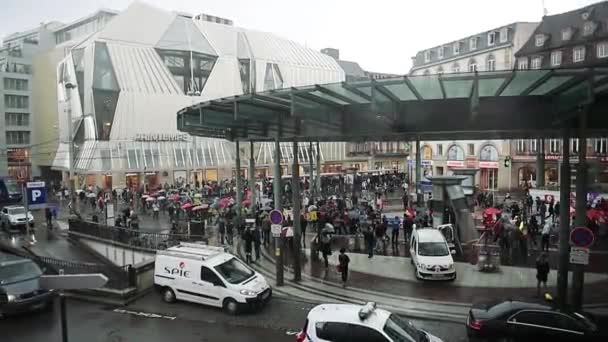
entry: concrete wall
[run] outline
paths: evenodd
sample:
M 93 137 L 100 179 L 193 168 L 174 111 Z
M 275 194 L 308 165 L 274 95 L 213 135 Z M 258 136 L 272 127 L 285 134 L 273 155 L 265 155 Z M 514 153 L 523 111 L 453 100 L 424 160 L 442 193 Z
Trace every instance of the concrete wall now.
M 100 240 L 79 236 L 78 240 L 106 259 L 118 266 L 123 266 L 129 264 L 133 265 L 155 259 L 155 252 L 151 252 L 139 250 L 106 242 Z

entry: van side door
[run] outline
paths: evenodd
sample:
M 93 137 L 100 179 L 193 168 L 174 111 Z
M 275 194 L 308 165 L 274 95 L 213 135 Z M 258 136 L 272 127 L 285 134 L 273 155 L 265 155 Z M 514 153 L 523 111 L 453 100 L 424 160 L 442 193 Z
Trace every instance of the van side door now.
M 226 290 L 226 285 L 215 272 L 206 266 L 201 266 L 200 273 L 200 280 L 196 281 L 197 287 L 197 292 L 201 303 L 216 306 L 222 306 Z

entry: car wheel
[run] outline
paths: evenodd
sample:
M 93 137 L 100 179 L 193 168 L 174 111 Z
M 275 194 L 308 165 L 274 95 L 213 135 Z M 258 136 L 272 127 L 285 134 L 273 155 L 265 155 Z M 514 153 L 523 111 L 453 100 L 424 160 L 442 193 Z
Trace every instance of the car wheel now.
M 227 298 L 225 301 L 224 299 L 223 308 L 225 312 L 231 315 L 236 315 L 238 312 L 238 308 L 239 310 L 238 304 L 235 300 L 231 298 Z
M 162 299 L 167 303 L 173 303 L 176 301 L 176 297 L 175 294 L 172 289 L 171 289 L 167 287 L 163 289 L 162 294 Z
M 418 272 L 417 267 L 414 267 L 414 273 L 416 280 L 420 280 L 419 281 L 423 279 L 419 276 Z

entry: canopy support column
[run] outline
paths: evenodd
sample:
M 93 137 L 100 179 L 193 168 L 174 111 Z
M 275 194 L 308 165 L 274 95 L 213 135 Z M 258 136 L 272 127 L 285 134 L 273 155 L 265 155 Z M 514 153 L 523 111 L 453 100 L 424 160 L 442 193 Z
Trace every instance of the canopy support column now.
M 537 148 L 536 165 L 537 169 L 536 174 L 536 187 L 541 188 L 545 186 L 545 141 L 542 137 L 536 140 Z
M 569 144 L 570 140 L 568 125 L 564 125 L 562 140 L 562 159 L 560 181 L 560 209 L 559 218 L 560 222 L 559 233 L 559 258 L 558 265 L 557 294 L 558 304 L 560 308 L 565 308 L 567 304 L 568 280 L 569 256 L 570 211 L 570 162 L 569 158 L 570 150 Z
M 250 147 L 249 170 L 249 187 L 251 194 L 251 200 L 250 205 L 252 210 L 252 214 L 256 212 L 257 197 L 256 184 L 255 168 L 254 147 L 254 142 L 250 140 Z
M 576 192 L 575 215 L 575 227 L 581 227 L 586 226 L 587 222 L 587 177 L 588 168 L 586 159 L 587 143 L 587 122 L 588 108 L 584 108 L 584 112 L 580 113 L 578 129 L 578 164 L 576 174 Z M 572 305 L 575 310 L 581 309 L 583 301 L 583 293 L 585 265 L 579 264 L 573 264 L 572 293 Z M 560 212 L 562 210 L 560 204 Z
M 300 182 L 300 172 L 298 142 L 294 140 L 293 143 L 293 151 L 294 157 L 292 167 L 292 186 L 293 216 L 293 221 L 294 225 L 293 228 L 294 232 L 293 241 L 293 253 L 294 281 L 300 281 L 301 279 L 301 224 L 301 205 Z
M 277 137 L 275 141 L 275 153 L 274 176 L 273 182 L 274 204 L 274 209 L 282 211 L 281 181 L 281 151 L 279 138 Z M 275 259 L 276 271 L 275 269 L 276 277 L 276 286 L 284 286 L 283 257 L 283 239 L 280 237 L 275 237 L 275 253 L 276 261 Z
M 416 186 L 416 202 L 418 207 L 424 207 L 423 199 L 423 195 L 421 185 L 422 172 L 421 167 L 421 153 L 420 138 L 416 137 L 415 147 L 416 151 L 415 166 L 415 170 L 416 178 L 415 176 Z
M 309 160 L 309 190 L 311 199 L 315 199 L 316 187 L 312 184 L 314 184 L 313 179 L 314 181 L 314 171 L 313 150 L 313 144 L 311 140 L 309 143 L 309 154 L 308 152 Z
M 319 198 L 322 194 L 321 183 L 321 158 L 320 147 L 320 143 L 321 142 L 317 141 L 316 146 L 316 187 L 317 189 L 316 194 Z
M 239 224 L 240 224 L 242 217 L 242 212 L 241 208 L 242 204 L 242 181 L 240 171 L 241 162 L 240 159 L 240 145 L 238 139 L 235 142 L 236 153 L 235 160 L 236 175 L 235 173 L 236 185 L 236 204 L 237 216 Z M 237 228 L 239 227 L 234 227 Z

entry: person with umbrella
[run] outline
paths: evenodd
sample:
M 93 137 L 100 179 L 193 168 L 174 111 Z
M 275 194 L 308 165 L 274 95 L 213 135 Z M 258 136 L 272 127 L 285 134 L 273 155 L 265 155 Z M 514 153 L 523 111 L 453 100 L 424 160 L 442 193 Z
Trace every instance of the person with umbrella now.
M 324 228 L 323 229 L 322 228 L 320 241 L 321 245 L 321 249 L 324 261 L 325 268 L 327 269 L 328 267 L 328 256 L 331 255 L 331 235 L 335 232 L 334 228 L 331 224 L 327 223 L 326 223 Z

